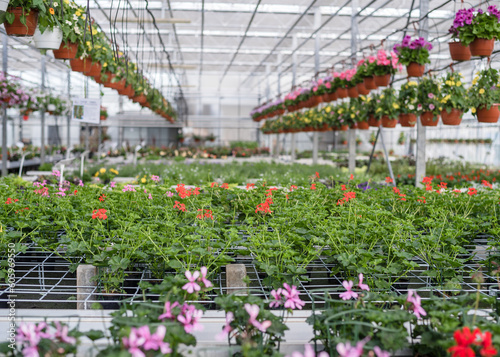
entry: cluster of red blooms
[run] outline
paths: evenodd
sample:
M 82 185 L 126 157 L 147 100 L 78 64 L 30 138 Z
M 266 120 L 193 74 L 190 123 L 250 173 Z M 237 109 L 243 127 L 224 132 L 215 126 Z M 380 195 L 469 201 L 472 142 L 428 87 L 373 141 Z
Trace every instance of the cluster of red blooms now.
M 180 211 L 184 212 L 186 211 L 185 204 L 181 204 L 179 201 L 175 201 L 175 203 L 173 207 L 173 208 L 177 208 Z
M 471 196 L 475 195 L 477 194 L 477 190 L 474 188 L 469 188 L 467 194 Z
M 314 183 L 312 183 L 310 189 L 312 190 L 316 190 L 316 184 Z
M 254 188 L 255 188 L 255 184 L 253 183 L 247 183 L 246 186 L 246 190 L 248 190 Z
M 337 205 L 343 205 L 343 204 L 348 202 L 353 199 L 356 198 L 356 192 L 349 192 L 342 194 L 345 196 L 337 201 Z
M 107 215 L 106 214 L 107 210 L 105 209 L 98 209 L 93 211 L 92 219 L 99 219 L 103 220 L 107 219 Z
M 469 182 L 474 181 L 478 182 L 482 180 L 488 182 L 483 178 L 487 177 L 491 177 L 491 182 L 496 182 L 497 178 L 493 175 L 499 175 L 500 171 L 496 171 L 486 170 L 481 169 L 479 170 L 474 170 L 469 173 L 471 174 L 465 174 L 461 172 L 457 172 L 451 175 L 445 175 L 445 178 L 441 175 L 432 175 L 428 177 L 432 180 L 435 179 L 442 181 L 445 180 L 457 182 L 465 181 Z M 408 178 L 411 179 L 416 176 L 413 174 L 408 174 Z
M 200 212 L 197 216 L 198 219 L 201 219 L 208 218 L 213 220 L 214 219 L 211 210 L 208 210 L 198 209 L 198 212 Z M 205 212 L 205 213 L 202 212 L 206 211 Z
M 104 202 L 106 197 L 103 193 L 99 198 L 99 201 Z
M 290 190 L 291 193 L 294 189 L 295 190 L 299 188 L 295 185 L 291 185 Z
M 264 214 L 268 213 L 272 213 L 272 211 L 270 209 L 270 205 L 273 204 L 272 197 L 270 197 L 266 199 L 264 203 L 262 203 L 258 204 L 256 209 L 255 211 L 256 213 L 261 212 Z
M 180 198 L 184 198 L 189 197 L 192 195 L 198 195 L 200 194 L 199 190 L 201 189 L 198 187 L 194 187 L 196 188 L 188 190 L 185 188 L 185 184 L 178 184 L 175 190 L 178 194 Z
M 6 204 L 12 204 L 13 202 L 17 202 L 20 200 L 16 199 L 13 200 L 9 197 L 5 203 Z
M 228 183 L 223 183 L 220 187 L 225 189 L 229 189 L 229 187 Z M 212 182 L 211 184 L 211 188 L 218 187 L 218 186 L 217 182 Z M 247 186 L 248 188 L 248 185 Z
M 422 203 L 426 204 L 424 203 L 426 203 L 426 198 L 424 196 L 420 196 L 420 198 L 416 201 Z
M 398 195 L 400 198 L 401 196 L 401 201 L 406 201 L 406 194 L 402 194 L 398 188 L 397 187 L 393 187 L 393 189 L 394 193 Z
M 475 357 L 476 353 L 472 347 L 476 346 L 480 348 L 479 352 L 482 357 L 492 357 L 497 355 L 497 351 L 492 344 L 492 336 L 490 332 L 482 332 L 478 327 L 471 332 L 468 327 L 465 327 L 461 330 L 456 330 L 454 334 L 456 345 L 449 348 L 448 350 L 452 355 L 452 357 Z

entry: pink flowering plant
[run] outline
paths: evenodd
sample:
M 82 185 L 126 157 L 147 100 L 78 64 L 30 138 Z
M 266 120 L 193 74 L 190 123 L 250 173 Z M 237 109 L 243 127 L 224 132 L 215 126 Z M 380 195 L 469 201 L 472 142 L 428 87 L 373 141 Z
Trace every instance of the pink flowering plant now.
M 440 87 L 439 82 L 435 78 L 431 76 L 426 76 L 428 77 L 422 78 L 418 86 L 417 105 L 417 112 L 420 114 L 424 112 L 432 112 L 434 115 L 434 119 L 437 120 L 438 116 L 442 110 Z
M 220 296 L 215 299 L 217 305 L 226 312 L 226 322 L 222 331 L 216 335 L 216 339 L 220 341 L 227 340 L 229 346 L 238 346 L 241 350 L 241 355 L 250 357 L 267 356 L 281 356 L 278 352 L 281 340 L 288 329 L 283 322 L 283 316 L 278 316 L 274 314 L 268 309 L 269 304 L 257 296 L 251 295 L 240 295 L 233 294 L 225 296 Z M 297 307 L 298 301 L 294 292 L 290 292 L 288 298 L 284 297 L 284 302 L 290 301 L 289 306 Z M 272 300 L 275 302 L 281 300 Z
M 461 9 L 455 14 L 455 18 L 449 32 L 452 36 L 453 39 L 458 39 L 466 47 L 476 39 L 498 39 L 500 36 L 500 12 L 496 5 L 489 5 L 486 11 L 485 10 L 472 8 L 466 9 Z
M 402 65 L 408 65 L 413 62 L 418 64 L 423 65 L 430 62 L 429 56 L 431 51 L 433 47 L 432 44 L 421 37 L 416 39 L 412 41 L 411 36 L 406 35 L 401 43 L 395 45 L 393 49 L 394 53 L 397 54 L 399 61 Z

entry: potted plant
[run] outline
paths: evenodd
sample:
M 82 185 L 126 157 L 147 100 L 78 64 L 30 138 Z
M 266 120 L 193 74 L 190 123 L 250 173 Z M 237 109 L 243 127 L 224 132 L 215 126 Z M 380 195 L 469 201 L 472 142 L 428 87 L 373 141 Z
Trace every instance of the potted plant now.
M 206 137 L 206 141 L 207 140 L 211 142 L 214 142 L 216 138 L 212 133 L 210 134 Z
M 357 98 L 359 95 L 357 88 L 357 83 L 361 83 L 360 78 L 356 76 L 356 69 L 345 70 L 345 76 L 347 83 L 347 91 L 348 97 L 353 98 Z
M 486 12 L 480 9 L 468 8 L 470 9 L 462 9 L 457 12 L 452 26 L 449 31 L 452 35 L 452 38 L 459 41 L 465 47 L 470 45 L 470 51 L 473 56 L 491 56 L 494 46 L 494 42 L 500 35 L 500 12 L 494 4 L 488 7 Z
M 380 49 L 377 53 L 377 56 L 372 59 L 370 56 L 369 61 L 373 59 L 373 69 L 374 81 L 377 86 L 382 87 L 388 86 L 391 80 L 391 76 L 395 74 L 399 70 L 401 70 L 401 65 L 399 62 L 397 54 L 394 52 L 392 52 L 388 55 L 384 49 Z
M 108 115 L 107 108 L 102 106 L 100 108 L 100 120 L 104 120 L 103 121 L 107 119 L 108 117 Z
M 375 117 L 381 120 L 382 127 L 391 128 L 395 128 L 397 123 L 400 112 L 400 106 L 398 101 L 398 97 L 394 89 L 389 87 L 389 88 L 384 89 L 379 97 L 379 102 L 377 103 L 377 107 L 375 111 Z
M 432 50 L 432 44 L 421 37 L 412 41 L 411 40 L 411 36 L 407 35 L 400 44 L 396 44 L 394 47 L 394 51 L 398 56 L 400 64 L 406 65 L 409 78 L 410 77 L 422 77 L 425 71 L 425 64 L 430 63 L 429 56 L 429 51 Z
M 442 108 L 440 100 L 439 101 L 440 96 L 439 83 L 431 76 L 423 78 L 418 86 L 418 92 L 417 99 L 418 101 L 417 110 L 420 114 L 420 119 L 423 126 L 437 126 Z
M 35 32 L 39 13 L 44 14 L 47 10 L 43 1 L 35 0 L 11 0 L 6 12 L 4 25 L 7 35 L 21 37 L 33 36 Z
M 360 95 L 359 98 L 351 99 L 350 104 L 350 108 L 355 117 L 354 119 L 356 123 L 355 128 L 361 130 L 369 130 L 368 117 L 368 112 L 365 108 L 366 103 L 372 99 L 368 96 Z
M 62 42 L 59 48 L 53 51 L 55 59 L 75 59 L 78 51 L 78 44 L 83 41 L 84 30 L 85 26 L 85 15 L 86 11 L 84 7 L 80 7 L 73 1 L 68 1 L 70 2 L 63 1 L 63 12 L 55 15 L 58 15 L 59 25 L 63 34 Z
M 468 95 L 472 114 L 477 117 L 479 122 L 496 123 L 500 115 L 498 107 L 498 103 L 500 103 L 500 90 L 497 88 L 500 78 L 498 70 L 490 68 L 479 72 L 477 76 L 473 79 L 472 84 L 468 91 Z
M 402 127 L 414 127 L 417 121 L 416 113 L 418 101 L 417 97 L 418 95 L 418 83 L 414 81 L 409 81 L 401 86 L 399 93 L 399 99 L 400 109 L 399 122 Z
M 371 95 L 373 96 L 367 98 L 365 106 L 365 110 L 367 114 L 368 118 L 368 123 L 370 127 L 379 127 L 381 124 L 381 120 L 375 117 L 375 113 L 380 102 L 380 94 L 375 94 L 377 95 Z
M 463 85 L 461 73 L 449 72 L 441 81 L 440 101 L 443 109 L 441 113 L 442 120 L 444 125 L 459 125 L 461 122 L 463 113 L 469 109 L 467 94 L 467 90 Z
M 345 98 L 348 96 L 347 89 L 347 85 L 348 83 L 346 77 L 346 72 L 334 72 L 333 74 L 334 82 L 334 86 L 336 89 L 336 94 L 338 98 Z
M 201 136 L 197 135 L 193 135 L 193 140 L 197 143 L 201 142 L 201 138 L 202 140 Z
M 40 13 L 38 17 L 38 24 L 34 34 L 33 40 L 36 47 L 43 50 L 48 50 L 50 49 L 55 50 L 59 49 L 62 43 L 63 33 L 60 27 L 61 25 L 61 11 L 59 2 L 55 1 L 49 5 L 48 10 L 44 13 Z M 55 7 L 50 7 L 51 4 Z

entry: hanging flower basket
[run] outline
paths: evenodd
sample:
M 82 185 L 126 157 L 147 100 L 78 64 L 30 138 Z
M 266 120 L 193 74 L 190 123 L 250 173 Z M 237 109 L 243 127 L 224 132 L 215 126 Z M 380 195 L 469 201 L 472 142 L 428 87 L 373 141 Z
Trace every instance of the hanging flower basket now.
M 117 92 L 121 95 L 127 96 L 129 97 L 133 97 L 135 93 L 131 84 L 130 84 L 122 90 L 120 90 Z
M 404 127 L 414 127 L 417 121 L 417 119 L 416 115 L 412 113 L 407 113 L 409 114 L 400 114 L 399 117 L 399 121 L 401 126 Z
M 99 84 L 103 84 L 103 82 L 101 78 L 101 73 L 97 74 L 99 75 L 94 76 L 94 78 L 95 82 Z
M 78 44 L 76 43 L 66 42 L 62 42 L 59 48 L 60 49 L 57 49 L 53 50 L 54 58 L 64 60 L 69 59 L 75 59 L 77 54 L 78 48 Z
M 473 56 L 489 57 L 492 53 L 493 52 L 495 39 L 486 39 L 476 38 L 470 45 L 470 51 Z
M 75 58 L 75 59 L 70 61 L 70 64 L 72 71 L 76 72 L 87 73 L 90 69 L 90 65 L 87 64 L 86 59 Z
M 347 90 L 346 88 L 338 88 L 336 92 L 338 98 L 347 98 L 348 95 Z
M 341 131 L 345 131 L 349 130 L 349 126 L 347 125 L 341 125 L 339 129 Z
M 421 65 L 415 62 L 411 62 L 407 67 L 408 78 L 409 77 L 421 77 L 424 75 L 425 71 L 425 65 Z
M 55 50 L 59 49 L 62 43 L 63 35 L 62 31 L 59 27 L 55 27 L 52 29 L 47 28 L 43 33 L 40 32 L 39 27 L 37 27 L 34 34 L 33 40 L 35 45 L 38 49 Z
M 360 95 L 359 94 L 356 87 L 349 87 L 347 90 L 348 96 L 351 98 L 356 98 Z
M 9 8 L 8 7 L 7 11 L 15 16 L 13 23 L 11 25 L 8 21 L 4 22 L 5 30 L 8 36 L 24 37 L 33 36 L 37 27 L 38 13 L 37 11 L 32 9 L 29 13 L 24 13 L 26 17 L 26 24 L 21 23 L 21 18 L 23 14 L 23 8 L 19 7 Z
M 143 94 L 139 94 L 141 95 L 137 95 L 132 98 L 133 101 L 142 105 L 144 105 L 147 101 L 147 97 Z
M 500 112 L 498 106 L 498 104 L 490 106 L 490 109 L 485 108 L 487 107 L 482 107 L 477 109 L 477 116 L 478 122 L 487 123 L 497 123 L 500 116 Z
M 374 75 L 374 80 L 375 84 L 379 87 L 385 87 L 389 86 L 391 78 L 391 75 L 389 74 L 385 74 L 387 75 L 375 76 Z
M 370 92 L 370 90 L 365 87 L 364 83 L 358 83 L 356 87 L 359 94 L 360 95 L 368 95 Z
M 421 117 L 420 115 L 421 124 L 424 126 L 437 126 L 439 121 L 439 115 L 436 115 L 432 112 L 422 112 Z
M 462 119 L 463 111 L 462 111 L 458 109 L 452 109 L 448 114 L 447 110 L 442 110 L 441 113 L 442 121 L 444 125 L 456 126 L 461 124 Z
M 450 53 L 452 60 L 457 61 L 467 61 L 471 59 L 471 51 L 469 46 L 465 46 L 460 42 L 448 42 Z
M 368 130 L 369 128 L 369 123 L 366 121 L 362 121 L 357 123 L 357 129 L 364 130 Z
M 381 124 L 381 120 L 379 119 L 378 121 L 374 116 L 370 116 L 368 119 L 368 123 L 370 127 L 379 127 Z
M 85 67 L 87 68 L 91 68 L 84 74 L 87 76 L 95 77 L 100 75 L 101 74 L 102 66 L 99 62 L 94 62 L 94 64 L 90 58 L 87 58 L 86 61 Z
M 375 79 L 372 75 L 371 77 L 365 77 L 363 80 L 364 87 L 368 90 L 374 90 L 378 88 L 378 86 L 375 81 Z
M 389 116 L 385 115 L 381 118 L 382 127 L 387 128 L 395 128 L 397 124 L 398 120 L 396 119 L 390 119 Z

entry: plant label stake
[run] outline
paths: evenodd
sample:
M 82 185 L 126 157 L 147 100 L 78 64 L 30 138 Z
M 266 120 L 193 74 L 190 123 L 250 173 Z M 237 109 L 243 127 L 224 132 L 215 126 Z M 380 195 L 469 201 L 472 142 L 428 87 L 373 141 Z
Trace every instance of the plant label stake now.
M 85 156 L 90 152 L 88 151 L 87 150 L 83 152 L 81 156 L 81 160 L 80 173 L 80 178 L 83 178 L 84 162 Z
M 135 148 L 134 153 L 133 163 L 134 167 L 137 165 L 137 156 L 138 152 L 142 147 L 141 145 L 137 145 Z

